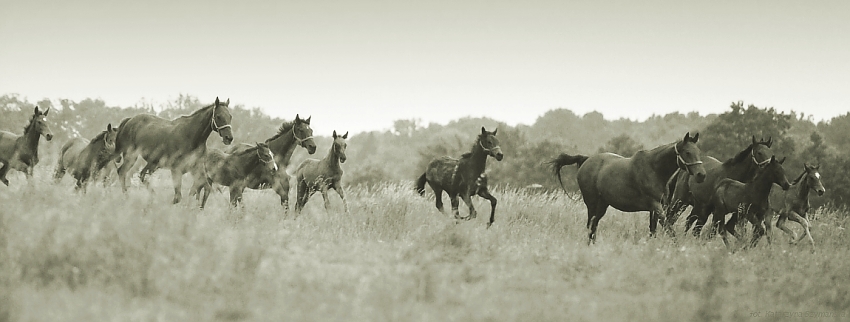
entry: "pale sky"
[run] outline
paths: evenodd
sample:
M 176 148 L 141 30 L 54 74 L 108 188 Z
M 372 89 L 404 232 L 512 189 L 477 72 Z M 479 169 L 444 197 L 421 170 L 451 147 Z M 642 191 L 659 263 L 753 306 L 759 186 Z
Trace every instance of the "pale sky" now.
M 530 124 L 547 110 L 562 107 L 581 114 L 597 109 L 609 119 L 623 117 L 642 120 L 653 114 L 676 112 L 723 113 L 734 100 L 785 111 L 804 111 L 820 120 L 850 111 L 850 1 L 461 1 L 354 0 L 350 1 L 78 1 L 0 0 L 0 94 L 18 93 L 33 102 L 45 98 L 102 98 L 108 105 L 131 106 L 142 100 L 161 104 L 185 92 L 208 104 L 217 96 L 248 107 L 259 107 L 270 115 L 290 119 L 297 113 L 312 116 L 316 135 L 328 135 L 332 130 L 356 132 L 391 128 L 393 120 L 414 118 L 441 123 L 466 116 L 486 116 L 511 124 Z

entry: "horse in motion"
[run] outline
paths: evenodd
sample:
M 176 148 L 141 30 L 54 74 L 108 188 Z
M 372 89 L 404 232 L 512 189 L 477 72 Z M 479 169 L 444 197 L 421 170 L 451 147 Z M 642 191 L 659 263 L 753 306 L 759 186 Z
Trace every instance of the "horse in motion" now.
M 696 178 L 683 171 L 678 171 L 670 181 L 668 186 L 669 192 L 664 200 L 666 205 L 664 227 L 668 233 L 673 234 L 672 227 L 688 205 L 693 206 L 690 214 L 687 218 L 685 232 L 696 222 L 693 228 L 693 234 L 698 236 L 712 211 L 710 200 L 714 193 L 714 188 L 719 181 L 725 178 L 729 178 L 737 181 L 748 182 L 753 179 L 757 171 L 768 163 L 773 154 L 770 148 L 772 144 L 772 139 L 765 140 L 757 140 L 753 135 L 751 144 L 731 158 L 722 163 L 716 159 L 710 156 L 703 158 L 703 166 L 706 170 L 705 181 L 697 182 Z
M 155 169 L 162 167 L 170 169 L 174 186 L 174 194 L 173 203 L 178 203 L 182 198 L 182 176 L 187 172 L 192 171 L 200 157 L 206 153 L 206 140 L 213 131 L 218 132 L 222 139 L 224 144 L 229 145 L 233 140 L 231 125 L 232 116 L 228 107 L 229 99 L 223 103 L 216 98 L 215 103 L 202 108 L 187 116 L 182 116 L 170 121 L 152 114 L 140 114 L 122 121 L 116 140 L 116 152 L 124 156 L 125 160 L 118 169 L 118 175 L 123 191 L 127 190 L 126 180 L 128 172 L 132 167 L 139 155 L 147 162 L 146 168 Z
M 0 161 L 3 165 L 0 168 L 0 182 L 9 185 L 6 175 L 10 169 L 14 169 L 23 172 L 26 176 L 28 180 L 32 177 L 35 165 L 39 162 L 38 153 L 38 145 L 41 135 L 48 141 L 52 140 L 53 135 L 46 121 L 46 117 L 49 112 L 49 107 L 42 113 L 36 105 L 30 122 L 25 126 L 23 135 L 19 136 L 10 132 L 4 131 L 0 131 Z
M 333 140 L 330 150 L 323 160 L 310 159 L 306 159 L 299 165 L 296 171 L 297 192 L 296 203 L 296 213 L 300 213 L 313 193 L 320 191 L 324 200 L 325 209 L 329 210 L 328 190 L 333 189 L 337 192 L 341 199 L 346 213 L 348 213 L 348 208 L 341 182 L 343 171 L 340 164 L 345 162 L 347 158 L 345 153 L 347 146 L 346 140 L 348 136 L 348 132 L 341 136 L 334 131 L 332 136 Z
M 659 218 L 663 211 L 662 200 L 668 180 L 678 168 L 694 176 L 699 183 L 705 180 L 706 173 L 700 158 L 700 151 L 696 144 L 699 138 L 699 133 L 691 137 L 688 132 L 681 141 L 660 146 L 648 151 L 644 150 L 639 151 L 630 159 L 613 153 L 602 153 L 590 156 L 562 154 L 549 162 L 561 183 L 560 168 L 566 165 L 574 164 L 578 165 L 577 179 L 582 196 L 588 211 L 587 229 L 589 229 L 588 244 L 595 242 L 598 222 L 605 214 L 609 205 L 623 212 L 650 211 L 650 234 L 654 235 Z
M 117 135 L 118 129 L 112 127 L 110 122 L 105 130 L 90 141 L 83 138 L 75 138 L 70 140 L 62 147 L 54 175 L 54 179 L 58 182 L 65 175 L 66 170 L 70 169 L 72 175 L 76 180 L 76 190 L 84 189 L 86 184 L 90 177 L 97 177 L 101 170 L 107 166 L 114 159 L 115 145 L 115 140 Z
M 309 154 L 315 154 L 316 146 L 313 139 L 313 131 L 310 126 L 311 118 L 303 119 L 296 115 L 294 121 L 284 122 L 280 127 L 277 134 L 268 139 L 264 142 L 273 154 L 278 168 L 275 172 L 257 171 L 248 173 L 245 179 L 243 188 L 258 189 L 273 189 L 279 196 L 285 212 L 289 207 L 290 176 L 285 171 L 297 146 L 301 146 L 306 149 Z M 251 145 L 235 145 L 228 153 L 235 154 L 251 148 Z M 197 195 L 205 186 L 204 181 L 196 180 L 191 192 Z M 231 186 L 231 190 L 238 188 Z
M 785 159 L 777 160 L 773 155 L 765 167 L 757 173 L 751 182 L 745 183 L 728 178 L 722 179 L 716 185 L 711 201 L 713 209 L 713 219 L 715 226 L 719 227 L 724 243 L 728 246 L 726 232 L 730 233 L 740 240 L 740 236 L 735 232 L 736 222 L 743 217 L 752 223 L 754 227 L 750 246 L 755 246 L 760 238 L 765 234 L 765 216 L 769 208 L 769 197 L 773 183 L 779 185 L 784 190 L 788 190 L 790 186 L 782 166 Z M 733 213 L 730 220 L 724 224 L 725 214 Z
M 204 192 L 200 208 L 204 208 L 206 202 L 214 183 L 230 187 L 230 202 L 235 207 L 242 201 L 242 193 L 250 177 L 265 177 L 273 175 L 278 169 L 274 154 L 265 143 L 256 143 L 256 144 L 229 154 L 217 149 L 208 150 L 202 160 L 203 171 L 195 172 L 204 174 L 206 178 L 196 179 L 204 184 Z
M 806 236 L 814 248 L 814 242 L 810 230 L 811 226 L 807 218 L 807 213 L 810 208 L 809 197 L 810 190 L 822 196 L 826 191 L 821 181 L 821 176 L 819 172 L 819 166 L 804 164 L 804 170 L 796 179 L 792 181 L 790 190 L 785 191 L 772 189 L 769 200 L 772 213 L 780 215 L 779 216 L 775 226 L 791 236 L 791 243 L 799 243 Z M 784 226 L 785 222 L 789 219 L 798 223 L 804 229 L 804 233 L 798 238 L 795 232 Z M 771 223 L 769 219 L 766 223 L 769 231 Z
M 498 161 L 502 160 L 504 156 L 496 137 L 497 129 L 490 133 L 483 126 L 480 133 L 473 144 L 470 152 L 463 154 L 459 160 L 448 156 L 436 158 L 429 163 L 425 172 L 417 180 L 415 190 L 424 195 L 426 181 L 434 192 L 436 197 L 436 208 L 443 213 L 442 191 L 445 191 L 449 196 L 455 219 L 464 219 L 469 220 L 478 217 L 470 197 L 477 195 L 490 201 L 491 207 L 490 217 L 487 227 L 491 226 L 494 221 L 495 210 L 498 200 L 489 193 L 487 185 L 487 178 L 485 172 L 487 157 L 492 156 Z M 458 208 L 459 206 L 458 195 L 469 208 L 469 215 L 465 218 L 460 216 Z

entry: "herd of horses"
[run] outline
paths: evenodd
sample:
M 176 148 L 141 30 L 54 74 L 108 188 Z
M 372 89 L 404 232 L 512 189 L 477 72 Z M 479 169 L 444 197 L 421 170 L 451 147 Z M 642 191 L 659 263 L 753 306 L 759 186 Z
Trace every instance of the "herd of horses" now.
M 727 233 L 742 239 L 736 228 L 740 222 L 749 221 L 754 229 L 748 246 L 755 246 L 764 234 L 770 241 L 771 219 L 778 214 L 776 226 L 791 236 L 794 244 L 806 237 L 814 247 L 807 216 L 810 190 L 821 196 L 825 191 L 817 167 L 806 163 L 801 174 L 789 183 L 783 165 L 784 159 L 777 159 L 771 150 L 772 140 L 756 140 L 725 162 L 703 155 L 697 145 L 700 136 L 687 133 L 681 140 L 638 152 L 632 158 L 605 152 L 588 156 L 562 153 L 548 162 L 561 183 L 560 169 L 565 165 L 577 165 L 576 177 L 587 212 L 588 245 L 596 241 L 598 223 L 610 207 L 626 212 L 650 212 L 649 235 L 655 235 L 659 222 L 667 234 L 674 236 L 673 225 L 689 205 L 692 209 L 684 228 L 698 236 L 711 214 L 715 230 L 728 246 Z M 285 172 L 298 145 L 313 155 L 316 150 L 309 118 L 303 120 L 298 114 L 293 121 L 283 123 L 275 135 L 261 143 L 231 145 L 234 139 L 228 100 L 222 103 L 217 97 L 215 102 L 188 115 L 169 120 L 150 114 L 141 114 L 122 120 L 117 127 L 107 124 L 106 129 L 91 140 L 76 138 L 70 140 L 62 147 L 54 177 L 58 181 L 69 171 L 76 180 L 76 189 L 84 191 L 87 183 L 107 167 L 115 167 L 122 190 L 127 192 L 127 177 L 139 157 L 147 162 L 139 175 L 143 183 L 146 176 L 161 168 L 170 169 L 174 190 L 173 203 L 181 202 L 182 178 L 187 172 L 194 178 L 190 193 L 198 198 L 202 209 L 214 185 L 229 186 L 230 202 L 234 207 L 241 203 L 244 189 L 273 189 L 279 196 L 282 207 L 287 210 L 291 175 Z M 443 213 L 442 192 L 448 193 L 455 219 L 472 219 L 478 216 L 471 199 L 477 195 L 491 202 L 488 228 L 494 223 L 497 200 L 488 189 L 488 178 L 485 171 L 488 157 L 501 161 L 504 156 L 496 136 L 497 130 L 491 132 L 482 127 L 469 152 L 457 158 L 446 156 L 433 159 L 415 183 L 415 190 L 424 195 L 426 182 L 436 194 L 436 208 Z M 343 171 L 340 164 L 346 162 L 347 134 L 339 135 L 334 130 L 332 144 L 325 158 L 304 160 L 294 173 L 297 184 L 296 212 L 300 212 L 312 194 L 321 192 L 327 210 L 329 189 L 339 194 L 347 213 L 348 207 L 341 182 Z M 46 120 L 49 109 L 42 111 L 37 106 L 22 136 L 0 130 L 0 182 L 9 185 L 6 175 L 11 168 L 23 172 L 29 180 L 38 161 L 38 143 L 41 136 L 51 141 L 52 134 Z M 206 142 L 213 131 L 218 133 L 227 150 L 207 149 Z M 799 237 L 784 225 L 789 219 L 803 226 L 804 233 Z M 469 207 L 469 214 L 463 218 L 460 214 L 458 196 Z

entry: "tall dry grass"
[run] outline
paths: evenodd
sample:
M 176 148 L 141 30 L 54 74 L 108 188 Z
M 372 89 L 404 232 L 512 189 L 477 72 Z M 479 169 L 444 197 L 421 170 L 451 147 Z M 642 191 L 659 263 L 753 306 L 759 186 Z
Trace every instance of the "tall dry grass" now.
M 518 320 L 623 321 L 748 320 L 754 312 L 827 312 L 846 315 L 850 306 L 850 265 L 845 213 L 819 210 L 812 230 L 818 244 L 814 253 L 808 245 L 788 245 L 785 236 L 775 231 L 774 242 L 751 249 L 727 249 L 719 239 L 648 237 L 648 215 L 610 211 L 600 223 L 597 245 L 586 246 L 585 207 L 561 193 L 538 194 L 502 189 L 494 193 L 499 199 L 495 225 L 486 230 L 486 216 L 458 224 L 435 210 L 431 190 L 422 199 L 406 184 L 389 184 L 373 189 L 349 188 L 350 213 L 344 213 L 338 197 L 331 193 L 332 210 L 326 212 L 317 193 L 300 215 L 284 214 L 273 191 L 247 191 L 243 208 L 229 209 L 226 194 L 214 192 L 205 210 L 198 210 L 194 199 L 171 206 L 171 189 L 166 170 L 154 177 L 152 188 L 134 187 L 125 194 L 117 187 L 91 186 L 86 194 L 75 193 L 70 179 L 54 185 L 45 166 L 29 184 L 20 176 L 11 175 L 13 186 L 0 189 L 0 321 L 149 321 L 239 321 L 354 320 L 369 321 Z M 489 212 L 489 203 L 479 199 L 475 202 L 480 214 Z M 839 315 L 825 320 L 843 320 Z

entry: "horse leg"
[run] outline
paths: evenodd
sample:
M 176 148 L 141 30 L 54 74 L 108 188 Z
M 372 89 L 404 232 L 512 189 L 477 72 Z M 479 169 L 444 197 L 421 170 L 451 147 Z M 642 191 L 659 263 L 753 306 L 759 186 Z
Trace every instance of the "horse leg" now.
M 491 207 L 491 212 L 489 221 L 487 225 L 487 229 L 488 228 L 493 224 L 494 220 L 495 210 L 497 203 L 497 199 L 489 193 L 489 191 L 485 188 L 483 188 L 479 190 L 478 195 L 481 197 L 486 199 L 490 201 Z
M 700 206 L 694 205 L 693 209 L 687 219 L 686 226 L 688 227 L 692 227 L 692 234 L 697 237 L 701 235 L 701 232 L 705 225 L 711 212 L 704 206 Z M 718 227 L 714 227 L 718 229 Z
M 810 232 L 810 224 L 808 220 L 795 211 L 789 211 L 789 218 L 794 221 L 800 224 L 804 230 L 804 234 L 799 237 L 800 238 L 795 240 L 795 243 L 798 243 L 803 240 L 804 237 L 808 237 L 809 241 L 814 248 L 814 242 Z
M 63 166 L 63 162 L 61 157 L 60 155 L 60 160 L 58 161 L 57 166 L 54 173 L 54 179 L 55 183 L 60 183 L 66 172 L 66 168 Z
M 589 230 L 588 237 L 588 245 L 595 243 L 596 239 L 596 232 L 598 225 L 599 221 L 602 217 L 606 213 L 608 205 L 601 201 L 592 201 L 589 203 L 586 198 L 585 200 L 588 211 L 588 216 L 587 229 Z
M 666 231 L 669 236 L 675 237 L 675 232 L 673 226 L 678 219 L 685 210 L 687 206 L 682 200 L 674 198 L 667 207 L 665 211 L 665 220 L 663 223 L 663 227 Z
M 124 162 L 118 167 L 117 171 L 119 182 L 121 186 L 123 192 L 127 192 L 127 175 L 132 167 L 133 163 L 137 162 L 138 154 L 131 154 L 123 156 Z
M 201 197 L 201 202 L 200 209 L 204 209 L 205 205 L 206 202 L 211 191 L 211 186 L 208 185 L 203 187 L 203 191 L 204 191 L 202 199 Z
M 763 216 L 751 216 L 747 217 L 753 226 L 753 235 L 751 240 L 748 247 L 755 247 L 760 239 L 765 233 L 765 226 L 763 222 Z
M 776 227 L 780 229 L 786 233 L 787 234 L 791 236 L 790 244 L 794 244 L 796 242 L 797 238 L 797 234 L 792 230 L 785 226 L 785 223 L 788 218 L 788 214 L 786 210 L 782 209 L 779 214 L 779 217 L 776 223 Z
M 455 219 L 462 219 L 464 218 L 460 217 L 458 208 L 459 206 L 458 194 L 456 193 L 449 193 L 450 202 L 451 202 L 452 211 L 454 215 Z
M 333 189 L 337 192 L 341 199 L 346 213 L 349 213 L 349 209 L 347 205 L 347 202 L 345 198 L 343 189 L 340 183 L 340 181 L 334 182 Z
M 289 188 L 290 190 L 289 178 L 275 178 L 273 184 L 272 182 L 273 189 L 279 196 L 281 205 L 283 208 L 284 214 L 288 213 L 289 207 Z
M 469 215 L 464 219 L 469 220 L 476 218 L 477 218 L 477 213 L 475 209 L 471 200 L 471 196 L 465 193 L 463 193 L 462 195 L 461 193 L 461 198 L 466 205 L 468 206 L 469 210 Z
M 174 195 L 172 203 L 176 204 L 180 202 L 182 198 L 182 177 L 184 173 L 177 169 L 172 169 L 172 179 L 174 187 Z
M 10 167 L 8 163 L 3 163 L 5 164 L 1 167 L 0 168 L 0 182 L 4 183 L 7 186 L 9 186 L 9 182 L 6 178 L 6 175 Z
M 306 181 L 300 179 L 298 182 L 296 200 L 296 213 L 300 213 L 306 203 L 308 198 L 309 198 L 308 194 L 309 190 Z
M 435 194 L 436 203 L 436 207 L 441 213 L 445 212 L 443 210 L 443 204 L 442 195 L 443 189 L 439 187 L 436 187 L 432 185 L 432 190 L 433 190 Z
M 324 183 L 323 182 L 321 187 L 320 192 L 323 198 L 324 204 L 326 211 L 330 212 L 330 204 L 328 194 L 329 187 Z
M 235 207 L 239 206 L 240 203 L 242 203 L 242 199 L 244 187 L 240 186 L 233 186 L 229 188 L 230 192 L 230 200 L 231 206 Z

